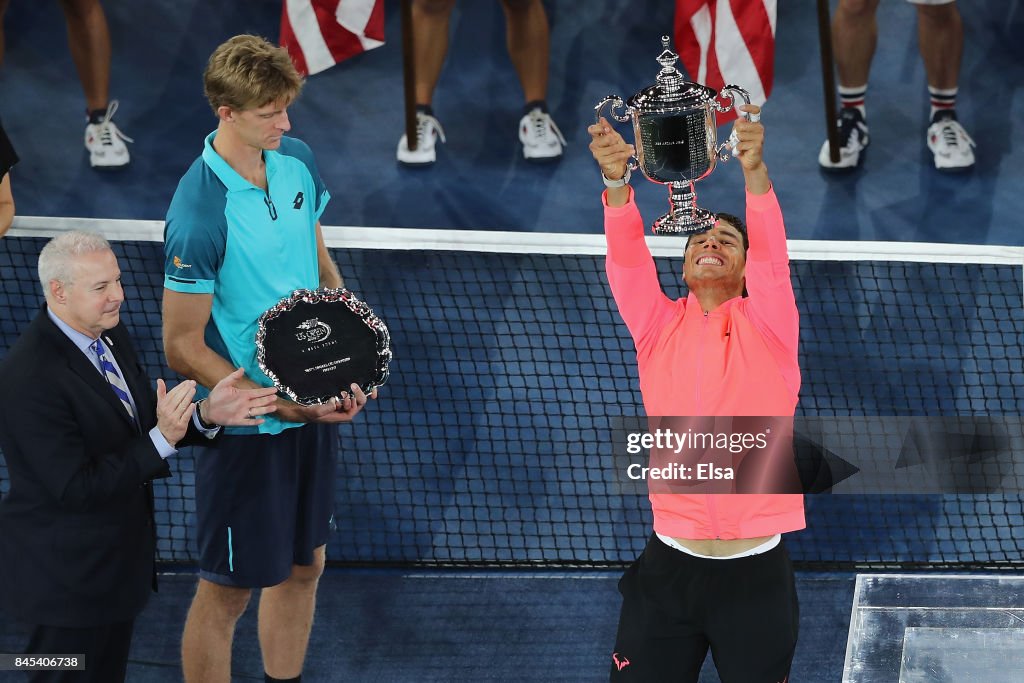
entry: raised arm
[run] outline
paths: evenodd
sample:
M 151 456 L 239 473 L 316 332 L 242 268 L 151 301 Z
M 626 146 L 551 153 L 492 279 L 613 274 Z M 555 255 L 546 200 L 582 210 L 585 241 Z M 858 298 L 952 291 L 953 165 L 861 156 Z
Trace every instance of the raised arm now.
M 653 259 L 644 238 L 644 226 L 630 186 L 626 184 L 620 187 L 609 187 L 603 195 L 605 232 L 608 248 L 606 260 L 606 270 L 611 290 L 621 316 L 632 336 L 639 352 L 643 352 L 672 313 L 673 303 L 662 291 Z M 590 149 L 605 178 L 613 182 L 625 176 L 628 158 L 633 154 L 633 148 L 603 119 L 588 128 L 592 138 Z
M 750 246 L 746 258 L 746 286 L 749 296 L 745 304 L 754 323 L 796 361 L 799 330 L 799 319 L 792 285 L 786 236 L 783 217 L 763 160 L 764 128 L 760 122 L 760 107 L 745 104 L 742 108 L 757 120 L 750 122 L 741 119 L 736 122 L 735 128 L 739 141 L 736 147 L 743 170 L 746 187 L 746 219 Z

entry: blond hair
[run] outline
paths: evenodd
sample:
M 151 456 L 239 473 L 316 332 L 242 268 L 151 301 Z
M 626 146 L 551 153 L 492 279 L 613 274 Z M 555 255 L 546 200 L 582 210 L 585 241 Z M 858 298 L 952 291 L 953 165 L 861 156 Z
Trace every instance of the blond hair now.
M 227 106 L 234 110 L 243 110 L 261 107 L 282 100 L 290 103 L 298 96 L 304 81 L 297 71 L 286 50 L 258 36 L 242 34 L 234 37 L 221 44 L 211 55 L 204 73 L 204 90 L 209 103 L 215 114 L 220 106 Z

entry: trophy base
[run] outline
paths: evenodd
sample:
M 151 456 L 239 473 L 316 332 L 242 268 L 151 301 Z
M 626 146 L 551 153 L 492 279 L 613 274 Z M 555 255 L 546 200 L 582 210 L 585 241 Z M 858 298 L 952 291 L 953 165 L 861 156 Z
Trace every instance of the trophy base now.
M 715 224 L 717 220 L 715 214 L 705 209 L 695 207 L 688 211 L 671 211 L 655 220 L 652 226 L 653 234 L 658 235 L 689 235 L 710 230 Z
M 652 226 L 655 235 L 682 235 L 687 236 L 709 230 L 715 225 L 717 219 L 715 214 L 696 205 L 696 198 L 692 181 L 672 181 L 667 184 L 670 190 L 669 203 L 670 211 L 656 220 Z

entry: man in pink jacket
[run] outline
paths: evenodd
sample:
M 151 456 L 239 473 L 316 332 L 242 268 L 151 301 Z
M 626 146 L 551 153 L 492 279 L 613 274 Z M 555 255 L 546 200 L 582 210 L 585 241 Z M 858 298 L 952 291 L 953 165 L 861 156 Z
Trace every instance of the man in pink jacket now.
M 791 282 L 783 218 L 762 157 L 764 134 L 757 105 L 743 106 L 754 120 L 735 123 L 738 156 L 746 184 L 746 222 L 722 213 L 712 230 L 691 236 L 686 244 L 683 271 L 689 293 L 685 299 L 671 300 L 662 291 L 626 173 L 627 161 L 634 150 L 604 119 L 587 129 L 592 137 L 590 148 L 608 187 L 604 195 L 608 279 L 619 311 L 636 345 L 641 390 L 647 416 L 793 416 L 801 378 L 797 361 L 798 315 Z M 650 493 L 655 529 L 642 555 L 628 569 L 618 584 L 623 600 L 610 680 L 696 682 L 709 647 L 723 683 L 784 683 L 788 678 L 798 632 L 798 603 L 792 566 L 780 534 L 805 527 L 801 494 Z

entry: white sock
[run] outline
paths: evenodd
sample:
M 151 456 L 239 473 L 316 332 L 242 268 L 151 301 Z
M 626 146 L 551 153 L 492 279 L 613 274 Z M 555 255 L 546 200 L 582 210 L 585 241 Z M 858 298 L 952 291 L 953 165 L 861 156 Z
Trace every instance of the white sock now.
M 864 85 L 853 87 L 845 87 L 840 85 L 838 89 L 840 98 L 840 103 L 842 108 L 853 107 L 858 109 L 866 121 L 866 107 L 865 102 L 868 85 Z

